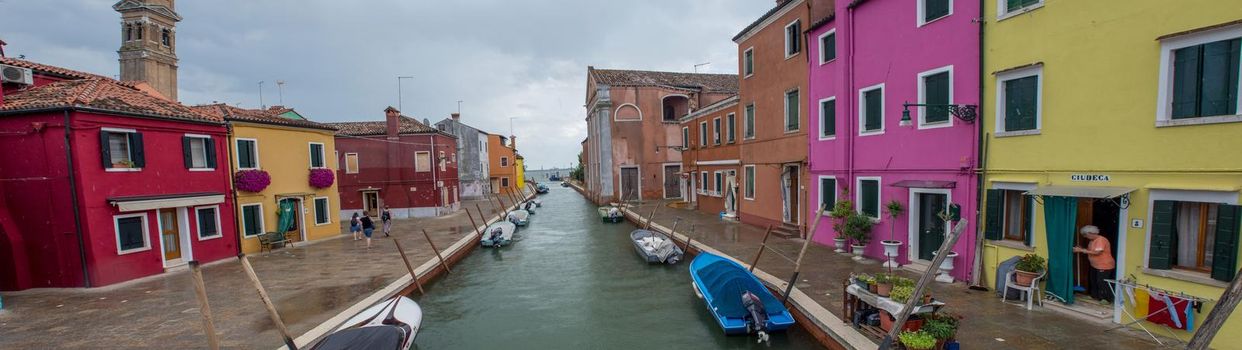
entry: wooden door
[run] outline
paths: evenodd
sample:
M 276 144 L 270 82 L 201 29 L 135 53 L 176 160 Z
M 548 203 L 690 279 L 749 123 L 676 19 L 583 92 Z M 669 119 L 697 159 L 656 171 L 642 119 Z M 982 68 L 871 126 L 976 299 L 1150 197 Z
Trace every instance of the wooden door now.
M 933 193 L 918 193 L 919 228 L 918 258 L 924 260 L 930 260 L 934 259 L 936 253 L 944 241 L 946 229 L 945 223 L 938 215 L 944 211 L 947 205 L 947 197 L 945 194 Z
M 640 199 L 639 192 L 639 183 L 638 168 L 634 167 L 635 168 L 621 168 L 621 179 L 622 201 L 635 201 Z
M 371 216 L 377 216 L 377 209 L 379 206 L 378 192 L 363 192 L 364 202 L 364 211 L 366 215 Z
M 665 198 L 682 198 L 681 188 L 682 188 L 680 175 L 681 169 L 680 165 L 666 165 L 664 168 L 664 184 Z
M 164 259 L 169 260 L 180 259 L 182 255 L 179 227 L 176 208 L 167 208 L 158 210 L 160 221 L 160 231 L 162 236 Z

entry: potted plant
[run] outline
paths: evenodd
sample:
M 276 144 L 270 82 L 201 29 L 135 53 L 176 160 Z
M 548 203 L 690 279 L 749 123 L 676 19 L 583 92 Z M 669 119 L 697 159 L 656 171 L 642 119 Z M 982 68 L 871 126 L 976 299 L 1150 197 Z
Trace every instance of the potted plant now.
M 950 314 L 932 314 L 927 316 L 921 330 L 931 335 L 936 341 L 936 349 L 946 348 L 945 344 L 952 343 L 956 343 L 954 339 L 959 326 L 958 318 Z
M 905 331 L 900 333 L 898 337 L 902 345 L 911 350 L 931 350 L 935 348 L 936 344 L 936 340 L 932 335 L 924 331 L 921 330 L 917 331 Z
M 902 285 L 900 286 L 894 286 L 889 294 L 889 298 L 896 302 L 903 304 L 907 302 L 912 295 L 914 290 L 913 286 L 908 286 Z
M 888 297 L 893 287 L 894 280 L 895 276 L 888 274 L 880 274 L 875 276 L 876 294 L 883 297 Z
M 127 159 L 118 161 L 112 163 L 112 167 L 115 168 L 133 168 L 135 167 L 135 163 L 130 160 Z
M 845 231 L 845 221 L 853 212 L 853 205 L 850 200 L 843 198 L 839 198 L 828 215 L 834 220 L 833 224 L 833 228 L 836 234 L 834 241 L 835 252 L 840 253 L 846 253 L 845 247 L 850 237 Z
M 310 169 L 308 179 L 309 185 L 315 188 L 321 189 L 331 187 L 335 179 L 334 173 L 331 169 L 321 168 Z
M 852 247 L 855 260 L 862 260 L 863 253 L 871 238 L 871 230 L 874 224 L 871 218 L 857 212 L 851 211 L 851 214 L 845 218 L 843 227 L 847 236 L 854 240 Z
M 909 316 L 905 323 L 901 328 L 904 331 L 917 331 L 923 326 L 924 322 L 920 315 L 909 315 Z M 896 321 L 894 316 L 886 311 L 881 310 L 880 315 L 881 323 L 880 325 L 882 330 L 886 332 L 892 329 Z
M 874 278 L 867 274 L 859 274 L 854 276 L 853 283 L 860 288 L 864 290 L 869 290 L 869 285 L 874 282 Z
M 886 204 L 885 209 L 888 217 L 891 219 L 889 224 L 890 230 L 890 238 L 881 242 L 884 247 L 884 254 L 887 260 L 884 264 L 885 267 L 899 267 L 895 260 L 899 253 L 899 248 L 903 243 L 895 238 L 896 219 L 904 213 L 904 208 L 901 203 L 896 200 L 892 200 Z
M 253 170 L 241 170 L 236 172 L 234 178 L 235 185 L 238 190 L 249 192 L 260 192 L 271 184 L 271 180 L 270 176 L 266 171 L 255 169 Z
M 1033 253 L 1027 254 L 1021 257 L 1016 264 L 1016 283 L 1021 286 L 1031 286 L 1034 279 L 1044 272 L 1046 265 L 1046 259 Z

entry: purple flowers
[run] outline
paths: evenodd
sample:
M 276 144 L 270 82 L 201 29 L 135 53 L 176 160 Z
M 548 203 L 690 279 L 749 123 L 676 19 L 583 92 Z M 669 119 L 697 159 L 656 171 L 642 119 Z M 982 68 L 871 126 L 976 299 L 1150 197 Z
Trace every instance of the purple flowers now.
M 236 172 L 234 180 L 236 188 L 243 191 L 252 192 L 260 192 L 271 184 L 271 180 L 270 176 L 266 171 L 260 170 L 241 170 Z
M 314 169 L 310 169 L 309 180 L 309 185 L 315 188 L 329 188 L 334 182 L 334 174 L 331 169 L 319 168 Z

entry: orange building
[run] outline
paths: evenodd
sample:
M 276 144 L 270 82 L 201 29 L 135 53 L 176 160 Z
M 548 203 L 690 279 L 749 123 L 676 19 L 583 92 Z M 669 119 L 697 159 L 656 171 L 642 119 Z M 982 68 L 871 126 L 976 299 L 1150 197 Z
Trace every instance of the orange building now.
M 516 152 L 509 138 L 495 134 L 488 134 L 489 174 L 493 193 L 506 193 L 512 191 L 516 191 L 517 184 L 516 171 Z
M 726 218 L 736 219 L 741 191 L 741 163 L 739 157 L 738 98 L 734 96 L 709 105 L 680 118 L 682 154 L 682 167 L 685 171 L 683 177 L 688 185 L 686 199 L 697 209 L 705 213 L 714 214 L 723 212 Z

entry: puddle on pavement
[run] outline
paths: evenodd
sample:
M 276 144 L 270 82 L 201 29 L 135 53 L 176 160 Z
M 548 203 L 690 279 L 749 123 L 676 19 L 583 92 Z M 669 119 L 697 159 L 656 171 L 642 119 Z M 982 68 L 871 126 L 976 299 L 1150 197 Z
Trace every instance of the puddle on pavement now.
M 353 302 L 382 288 L 387 284 L 383 277 L 372 277 L 370 280 L 353 284 L 318 287 L 303 291 L 292 297 L 275 301 L 283 322 L 287 324 L 294 324 L 315 316 L 346 308 Z M 274 325 L 269 318 L 264 317 L 256 321 L 254 326 L 263 331 L 275 329 Z M 335 314 L 325 316 L 330 317 Z

